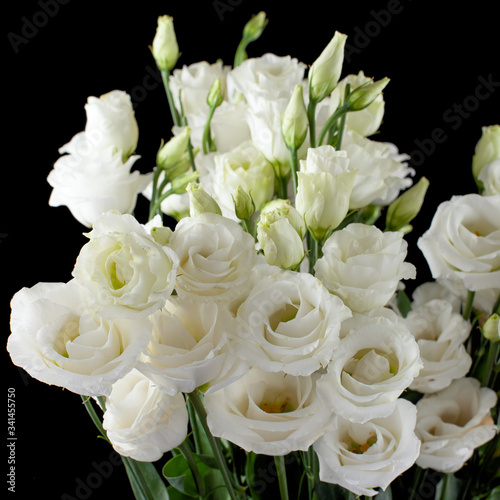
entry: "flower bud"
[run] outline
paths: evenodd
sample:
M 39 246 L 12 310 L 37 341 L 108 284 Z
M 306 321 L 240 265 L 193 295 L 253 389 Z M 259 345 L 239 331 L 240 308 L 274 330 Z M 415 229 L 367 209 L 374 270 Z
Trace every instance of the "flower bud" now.
M 261 211 L 261 218 L 265 217 L 268 224 L 280 218 L 286 218 L 302 239 L 304 238 L 307 230 L 303 217 L 291 204 L 290 200 L 286 199 L 274 199 L 266 204 Z
M 156 226 L 151 228 L 150 233 L 154 240 L 158 243 L 163 246 L 167 245 L 171 235 L 172 235 L 172 231 L 170 228 L 162 226 Z
M 485 323 L 482 330 L 484 337 L 493 342 L 500 342 L 500 323 L 499 318 L 500 320 L 499 314 L 495 313 L 489 317 L 489 318 Z
M 482 127 L 482 135 L 476 145 L 474 154 L 472 160 L 472 170 L 474 178 L 477 180 L 480 170 L 486 165 L 492 162 L 500 157 L 500 125 L 494 125 Z
M 319 102 L 329 95 L 336 86 L 341 74 L 344 56 L 344 49 L 347 36 L 336 31 L 334 36 L 330 42 L 310 68 L 309 75 L 309 89 L 310 99 L 315 102 Z
M 419 182 L 399 196 L 396 200 L 389 205 L 386 216 L 386 230 L 391 231 L 398 231 L 409 232 L 412 228 L 409 223 L 419 212 L 422 206 L 429 183 L 428 178 L 422 177 Z
M 257 225 L 257 238 L 264 253 L 266 260 L 270 265 L 274 265 L 286 269 L 297 269 L 304 257 L 305 253 L 302 239 L 290 222 L 286 217 L 281 217 L 277 210 L 274 210 L 260 215 Z
M 190 203 L 190 216 L 194 217 L 203 213 L 215 213 L 221 216 L 221 209 L 217 203 L 202 187 L 199 183 L 191 182 L 185 187 L 188 194 Z
M 308 129 L 308 119 L 303 97 L 303 90 L 301 85 L 296 85 L 291 98 L 285 110 L 282 120 L 282 131 L 284 142 L 288 149 L 297 150 L 303 143 L 307 135 Z
M 254 202 L 250 194 L 245 191 L 239 184 L 233 197 L 235 209 L 235 213 L 237 217 L 241 220 L 249 220 L 253 215 L 255 211 L 255 207 Z
M 199 174 L 196 170 L 195 172 L 188 172 L 172 180 L 170 190 L 174 194 L 182 194 L 186 192 L 186 188 L 190 183 L 195 182 L 198 178 Z
M 262 33 L 268 22 L 266 18 L 266 14 L 263 10 L 257 14 L 253 16 L 246 24 L 243 31 L 243 36 L 249 43 L 254 41 L 258 39 Z
M 186 151 L 190 136 L 190 127 L 185 127 L 182 132 L 170 139 L 166 144 L 162 145 L 156 156 L 156 163 L 159 168 L 167 169 L 173 167 L 183 159 Z
M 159 17 L 156 32 L 151 49 L 154 58 L 159 69 L 163 71 L 169 71 L 174 68 L 179 57 L 179 50 L 173 24 L 173 18 L 170 16 L 164 15 Z
M 350 94 L 348 98 L 349 111 L 358 111 L 367 107 L 381 94 L 382 90 L 386 87 L 390 80 L 389 78 L 385 77 L 384 78 L 375 82 L 368 82 L 354 89 Z
M 222 104 L 224 96 L 222 90 L 222 83 L 220 78 L 217 78 L 212 85 L 208 94 L 207 99 L 207 104 L 212 108 L 218 107 Z

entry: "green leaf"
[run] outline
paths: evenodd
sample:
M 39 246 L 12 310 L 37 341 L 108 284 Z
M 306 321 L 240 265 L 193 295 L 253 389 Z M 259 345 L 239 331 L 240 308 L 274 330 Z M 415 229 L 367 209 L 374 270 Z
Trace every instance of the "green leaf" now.
M 176 455 L 165 464 L 163 468 L 163 475 L 173 487 L 182 493 L 191 497 L 198 497 L 198 490 L 192 473 L 189 465 L 183 455 Z
M 167 488 L 170 500 L 190 500 L 193 498 L 190 496 L 186 495 L 178 490 L 172 486 L 168 486 Z
M 410 311 L 412 306 L 411 302 L 408 296 L 404 290 L 399 290 L 397 293 L 397 305 L 399 310 L 403 316 L 405 318 Z
M 123 461 L 125 465 L 128 476 L 129 476 L 132 489 L 137 500 L 169 500 L 167 487 L 155 467 L 152 463 L 136 461 L 123 456 Z

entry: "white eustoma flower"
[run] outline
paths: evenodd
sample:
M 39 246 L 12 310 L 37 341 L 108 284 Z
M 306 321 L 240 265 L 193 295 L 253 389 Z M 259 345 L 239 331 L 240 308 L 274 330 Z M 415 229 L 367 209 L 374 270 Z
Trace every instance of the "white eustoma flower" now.
M 453 312 L 461 312 L 461 303 L 460 299 L 437 281 L 431 281 L 420 284 L 413 290 L 411 298 L 412 309 L 419 308 L 436 299 L 448 302 L 451 306 Z
M 349 159 L 349 169 L 358 171 L 351 194 L 350 203 L 350 209 L 362 208 L 370 204 L 386 206 L 396 199 L 400 191 L 405 189 L 412 185 L 412 180 L 408 175 L 414 175 L 414 170 L 410 168 L 404 160 L 407 156 L 398 154 L 394 145 L 368 139 L 351 130 L 347 130 L 344 134 L 341 147 L 346 152 Z
M 150 316 L 153 323 L 153 337 L 136 367 L 149 378 L 163 391 L 171 395 L 181 392 L 189 393 L 201 386 L 213 386 L 224 377 L 228 376 L 233 367 L 233 359 L 229 345 L 236 330 L 236 322 L 226 303 L 220 302 L 201 302 L 192 297 L 183 298 L 173 297 L 166 302 L 166 307 Z
M 497 402 L 497 396 L 492 389 L 480 386 L 480 382 L 473 378 L 468 377 L 454 380 L 451 385 L 438 393 L 426 395 L 416 403 L 417 415 L 416 433 L 422 443 L 420 454 L 416 462 L 421 468 L 431 468 L 439 472 L 450 473 L 458 471 L 473 454 L 475 449 L 492 439 L 497 432 L 497 428 L 491 416 L 491 410 Z
M 373 418 L 386 417 L 393 411 L 396 400 L 412 382 L 422 367 L 417 343 L 399 317 L 389 309 L 382 309 L 365 314 L 356 314 L 342 324 L 341 340 L 329 365 L 326 372 L 318 382 L 318 393 L 328 407 L 334 412 L 351 421 L 362 423 Z
M 340 323 L 351 316 L 350 310 L 336 297 L 330 294 L 318 279 L 309 274 L 289 271 L 262 279 L 250 292 L 248 296 L 238 309 L 237 317 L 240 321 L 238 332 L 241 342 L 237 354 L 251 364 L 270 371 L 281 371 L 294 375 L 309 375 L 319 369 L 327 366 L 334 354 L 339 343 Z
M 214 163 L 213 196 L 221 208 L 223 215 L 235 218 L 235 212 L 234 199 L 239 185 L 252 199 L 257 211 L 274 196 L 274 188 L 275 178 L 272 166 L 250 140 L 241 144 L 234 149 L 225 153 L 214 155 Z
M 500 195 L 500 159 L 496 159 L 482 167 L 478 176 L 478 180 L 482 182 L 484 190 L 482 194 L 486 196 Z
M 69 154 L 65 154 L 56 161 L 47 178 L 49 185 L 53 188 L 49 200 L 49 206 L 67 206 L 76 220 L 85 226 L 90 228 L 103 212 L 114 210 L 124 213 L 131 213 L 135 209 L 138 194 L 144 190 L 151 180 L 152 174 L 142 174 L 138 171 L 130 171 L 139 157 L 135 155 L 129 156 L 123 163 L 121 154 L 115 153 L 113 145 L 100 149 L 91 144 L 87 135 L 83 132 L 74 136 L 68 149 L 61 149 L 61 151 L 73 151 Z
M 426 259 L 434 278 L 447 280 L 451 283 L 458 282 L 467 290 L 476 292 L 493 288 L 500 289 L 500 216 L 500 195 L 486 196 L 471 193 L 464 195 L 455 196 L 439 205 L 429 228 L 418 241 L 418 246 Z
M 374 488 L 381 488 L 385 491 L 394 479 L 412 466 L 419 455 L 420 443 L 414 432 L 416 420 L 416 406 L 404 399 L 397 399 L 392 413 L 386 417 L 371 419 L 364 423 L 354 423 L 341 417 L 336 417 L 334 428 L 315 442 L 313 446 L 319 461 L 319 477 L 321 481 L 337 484 L 357 495 L 374 496 L 380 492 Z
M 315 387 L 316 375 L 299 377 L 278 372 L 268 372 L 254 366 L 243 377 L 218 391 L 205 396 L 204 400 L 206 407 L 208 425 L 213 435 L 227 440 L 249 452 L 273 456 L 281 456 L 297 450 L 305 451 L 322 435 L 326 432 L 332 415 L 317 396 Z
M 85 133 L 88 138 L 89 142 L 101 150 L 106 149 L 111 146 L 125 158 L 136 151 L 138 139 L 138 127 L 130 97 L 126 92 L 118 90 L 114 90 L 99 97 L 89 96 L 85 108 L 87 119 L 85 129 Z
M 303 80 L 306 65 L 289 56 L 279 56 L 268 52 L 260 57 L 247 59 L 229 72 L 227 76 L 228 98 L 233 99 L 235 95 L 242 94 L 250 106 L 254 107 L 261 100 L 275 101 L 281 99 L 289 100 L 296 85 L 301 84 Z
M 328 238 L 323 247 L 323 255 L 315 264 L 316 275 L 323 283 L 329 291 L 339 296 L 350 309 L 357 312 L 364 312 L 384 306 L 388 303 L 396 290 L 401 279 L 415 279 L 416 270 L 413 265 L 405 261 L 407 253 L 407 243 L 403 238 L 403 232 L 384 232 L 374 226 L 357 223 L 351 223 L 344 228 L 335 232 Z
M 445 388 L 455 379 L 464 377 L 468 372 L 472 363 L 472 357 L 467 353 L 464 343 L 467 339 L 471 330 L 471 325 L 459 312 L 455 312 L 451 303 L 440 299 L 434 299 L 418 307 L 413 307 L 403 321 L 417 341 L 423 363 L 423 367 L 419 374 L 410 385 L 410 389 L 423 393 L 433 393 Z
M 151 381 L 138 371 L 134 369 L 113 385 L 110 395 L 106 397 L 106 408 L 103 419 L 103 426 L 114 449 L 121 455 L 143 462 L 154 462 L 160 459 L 164 453 L 178 446 L 185 440 L 188 430 L 188 414 L 185 401 L 182 394 L 171 396 L 159 390 Z
M 185 217 L 177 225 L 169 241 L 169 245 L 179 257 L 179 274 L 176 284 L 176 290 L 179 295 L 192 294 L 207 300 L 235 300 L 247 290 L 248 283 L 259 261 L 253 237 L 242 229 L 238 223 L 223 216 L 212 213 L 206 213 L 193 217 Z
M 184 113 L 188 115 L 207 108 L 207 97 L 211 87 L 215 80 L 220 79 L 222 86 L 222 93 L 225 97 L 225 80 L 229 67 L 223 65 L 222 61 L 218 59 L 215 63 L 211 64 L 206 61 L 200 61 L 189 65 L 185 65 L 180 69 L 174 69 L 169 79 L 170 87 L 175 105 L 179 111 L 181 108 L 181 101 Z
M 337 151 L 331 146 L 327 145 L 308 149 L 306 160 L 301 160 L 298 174 L 298 187 L 295 202 L 296 209 L 303 217 L 308 228 L 317 239 L 323 239 L 343 221 L 349 209 L 351 191 L 356 181 L 357 171 L 349 169 L 349 160 L 344 151 Z
M 82 248 L 77 258 L 72 274 L 84 291 L 85 301 L 99 314 L 107 318 L 148 316 L 162 307 L 174 288 L 178 264 L 178 258 L 172 249 L 157 242 L 151 235 L 151 229 L 156 225 L 161 226 L 160 218 L 155 218 L 146 226 L 141 224 L 131 215 L 109 212 L 102 215 L 96 222 L 91 232 L 87 234 L 89 240 Z
M 6 346 L 14 364 L 23 368 L 33 377 L 47 384 L 60 386 L 78 394 L 92 396 L 109 395 L 112 384 L 133 369 L 141 353 L 150 341 L 152 333 L 152 325 L 148 318 L 106 320 L 94 315 L 94 312 L 85 308 L 80 286 L 73 280 L 67 283 L 39 283 L 31 288 L 24 288 L 15 294 L 12 300 L 11 333 Z

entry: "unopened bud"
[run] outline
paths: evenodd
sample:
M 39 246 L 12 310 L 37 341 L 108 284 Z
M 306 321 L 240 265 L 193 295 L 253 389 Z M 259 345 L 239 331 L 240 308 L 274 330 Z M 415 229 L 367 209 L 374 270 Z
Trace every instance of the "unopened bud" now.
M 159 168 L 167 169 L 172 167 L 184 159 L 190 136 L 190 127 L 185 127 L 182 132 L 172 138 L 165 144 L 161 146 L 156 158 L 156 163 Z
M 211 87 L 207 97 L 207 104 L 212 108 L 218 107 L 222 104 L 223 100 L 222 83 L 219 78 L 214 81 Z
M 358 111 L 367 107 L 381 94 L 382 90 L 386 87 L 390 80 L 389 78 L 385 77 L 384 78 L 375 82 L 368 82 L 356 88 L 348 95 L 349 111 Z
M 188 194 L 190 203 L 190 216 L 194 217 L 203 213 L 215 213 L 221 216 L 221 209 L 217 203 L 202 187 L 199 183 L 191 182 L 185 187 Z
M 171 16 L 163 15 L 158 18 L 157 30 L 151 48 L 153 56 L 159 69 L 163 71 L 169 71 L 174 68 L 179 57 L 179 50 L 173 23 L 173 19 Z
M 196 170 L 195 172 L 189 172 L 182 175 L 172 180 L 170 190 L 174 194 L 183 194 L 186 190 L 186 186 L 191 183 L 197 181 L 199 174 Z
M 331 93 L 336 86 L 339 80 L 341 74 L 344 56 L 344 49 L 347 36 L 336 31 L 334 36 L 330 42 L 312 65 L 309 72 L 309 89 L 310 99 L 315 102 L 320 102 Z
M 484 337 L 493 342 L 500 342 L 500 327 L 499 314 L 493 313 L 488 319 L 483 326 L 482 330 Z
M 282 133 L 285 144 L 288 149 L 297 150 L 303 143 L 307 135 L 309 123 L 303 97 L 303 90 L 301 85 L 296 85 L 291 98 L 285 110 L 282 121 Z
M 255 211 L 255 205 L 253 200 L 249 193 L 248 193 L 238 184 L 235 195 L 234 194 L 233 198 L 235 209 L 235 213 L 237 217 L 241 220 L 249 220 L 253 215 Z
M 482 127 L 482 135 L 475 147 L 475 153 L 472 160 L 472 168 L 474 179 L 477 180 L 480 170 L 486 165 L 492 162 L 500 157 L 500 125 L 494 125 Z
M 275 199 L 265 204 L 261 211 L 260 218 L 265 221 L 266 224 L 270 224 L 280 218 L 286 218 L 297 232 L 302 240 L 305 236 L 307 229 L 304 219 L 297 209 L 292 206 L 290 200 L 286 199 Z
M 252 42 L 258 39 L 262 33 L 268 22 L 266 18 L 266 14 L 263 10 L 250 19 L 245 26 L 243 32 L 243 36 L 248 42 Z
M 389 231 L 396 231 L 409 232 L 412 228 L 409 224 L 416 216 L 419 212 L 422 206 L 429 183 L 428 178 L 422 177 L 419 182 L 399 196 L 399 197 L 388 206 L 386 217 L 386 229 Z

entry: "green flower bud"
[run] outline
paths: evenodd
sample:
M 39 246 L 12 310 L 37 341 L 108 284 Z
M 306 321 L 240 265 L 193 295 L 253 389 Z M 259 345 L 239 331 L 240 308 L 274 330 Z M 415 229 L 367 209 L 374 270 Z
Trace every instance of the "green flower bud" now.
M 388 206 L 386 217 L 386 230 L 391 231 L 398 231 L 409 232 L 412 228 L 409 223 L 419 212 L 422 206 L 429 183 L 428 178 L 422 177 L 419 182 L 399 196 L 399 197 Z
M 498 313 L 493 313 L 488 319 L 485 323 L 482 330 L 484 337 L 493 342 L 500 342 L 500 323 L 499 321 L 500 317 Z
M 172 235 L 172 231 L 170 228 L 161 226 L 159 227 L 153 227 L 150 232 L 151 235 L 156 242 L 163 246 L 167 245 L 171 235 Z
M 248 21 L 244 27 L 243 32 L 243 38 L 247 40 L 249 43 L 254 41 L 258 39 L 262 33 L 268 22 L 266 18 L 266 12 L 262 11 L 255 15 Z
M 284 269 L 297 269 L 304 257 L 305 253 L 302 239 L 286 217 L 282 217 L 273 211 L 261 215 L 257 225 L 257 239 L 262 249 L 267 262 L 271 265 L 275 265 Z
M 194 182 L 198 179 L 199 174 L 196 170 L 196 172 L 188 172 L 172 180 L 170 190 L 172 194 L 182 194 L 186 192 L 186 188 L 188 184 Z
M 151 49 L 153 56 L 159 69 L 163 71 L 169 71 L 174 68 L 180 55 L 173 23 L 173 17 L 165 15 L 159 17 L 155 37 L 154 37 Z
M 386 87 L 390 80 L 389 78 L 385 77 L 384 78 L 375 82 L 368 82 L 354 89 L 348 96 L 348 101 L 349 111 L 358 111 L 367 107 L 381 94 L 382 90 Z
M 309 123 L 303 97 L 303 90 L 301 85 L 296 85 L 290 101 L 287 106 L 282 119 L 282 131 L 284 142 L 288 149 L 298 150 L 303 143 L 307 135 Z
M 266 224 L 270 224 L 280 218 L 286 218 L 297 232 L 302 240 L 305 236 L 307 229 L 303 217 L 291 204 L 290 200 L 286 199 L 274 199 L 266 204 L 261 211 L 260 218 L 264 220 Z
M 313 64 L 310 69 L 308 77 L 309 81 L 309 93 L 311 101 L 320 102 L 331 93 L 336 86 L 339 80 L 341 74 L 344 56 L 344 49 L 347 36 L 336 31 L 334 36 L 330 42 Z
M 235 194 L 233 198 L 235 209 L 235 213 L 237 217 L 241 220 L 249 220 L 253 215 L 255 211 L 255 205 L 253 200 L 249 193 L 248 193 L 238 184 Z
M 186 192 L 188 193 L 190 204 L 190 216 L 194 217 L 203 213 L 215 213 L 222 216 L 221 209 L 217 203 L 202 187 L 199 183 L 191 182 L 186 187 Z
M 472 170 L 474 178 L 477 181 L 479 173 L 483 166 L 492 162 L 500 157 L 500 125 L 494 125 L 482 127 L 482 135 L 476 145 L 474 154 L 472 160 Z
M 190 127 L 185 127 L 181 133 L 171 138 L 166 144 L 162 144 L 156 156 L 156 163 L 159 168 L 168 169 L 174 166 L 184 159 L 190 137 Z
M 222 104 L 224 96 L 223 96 L 221 79 L 217 78 L 214 82 L 211 87 L 207 97 L 207 104 L 212 108 L 218 107 Z

